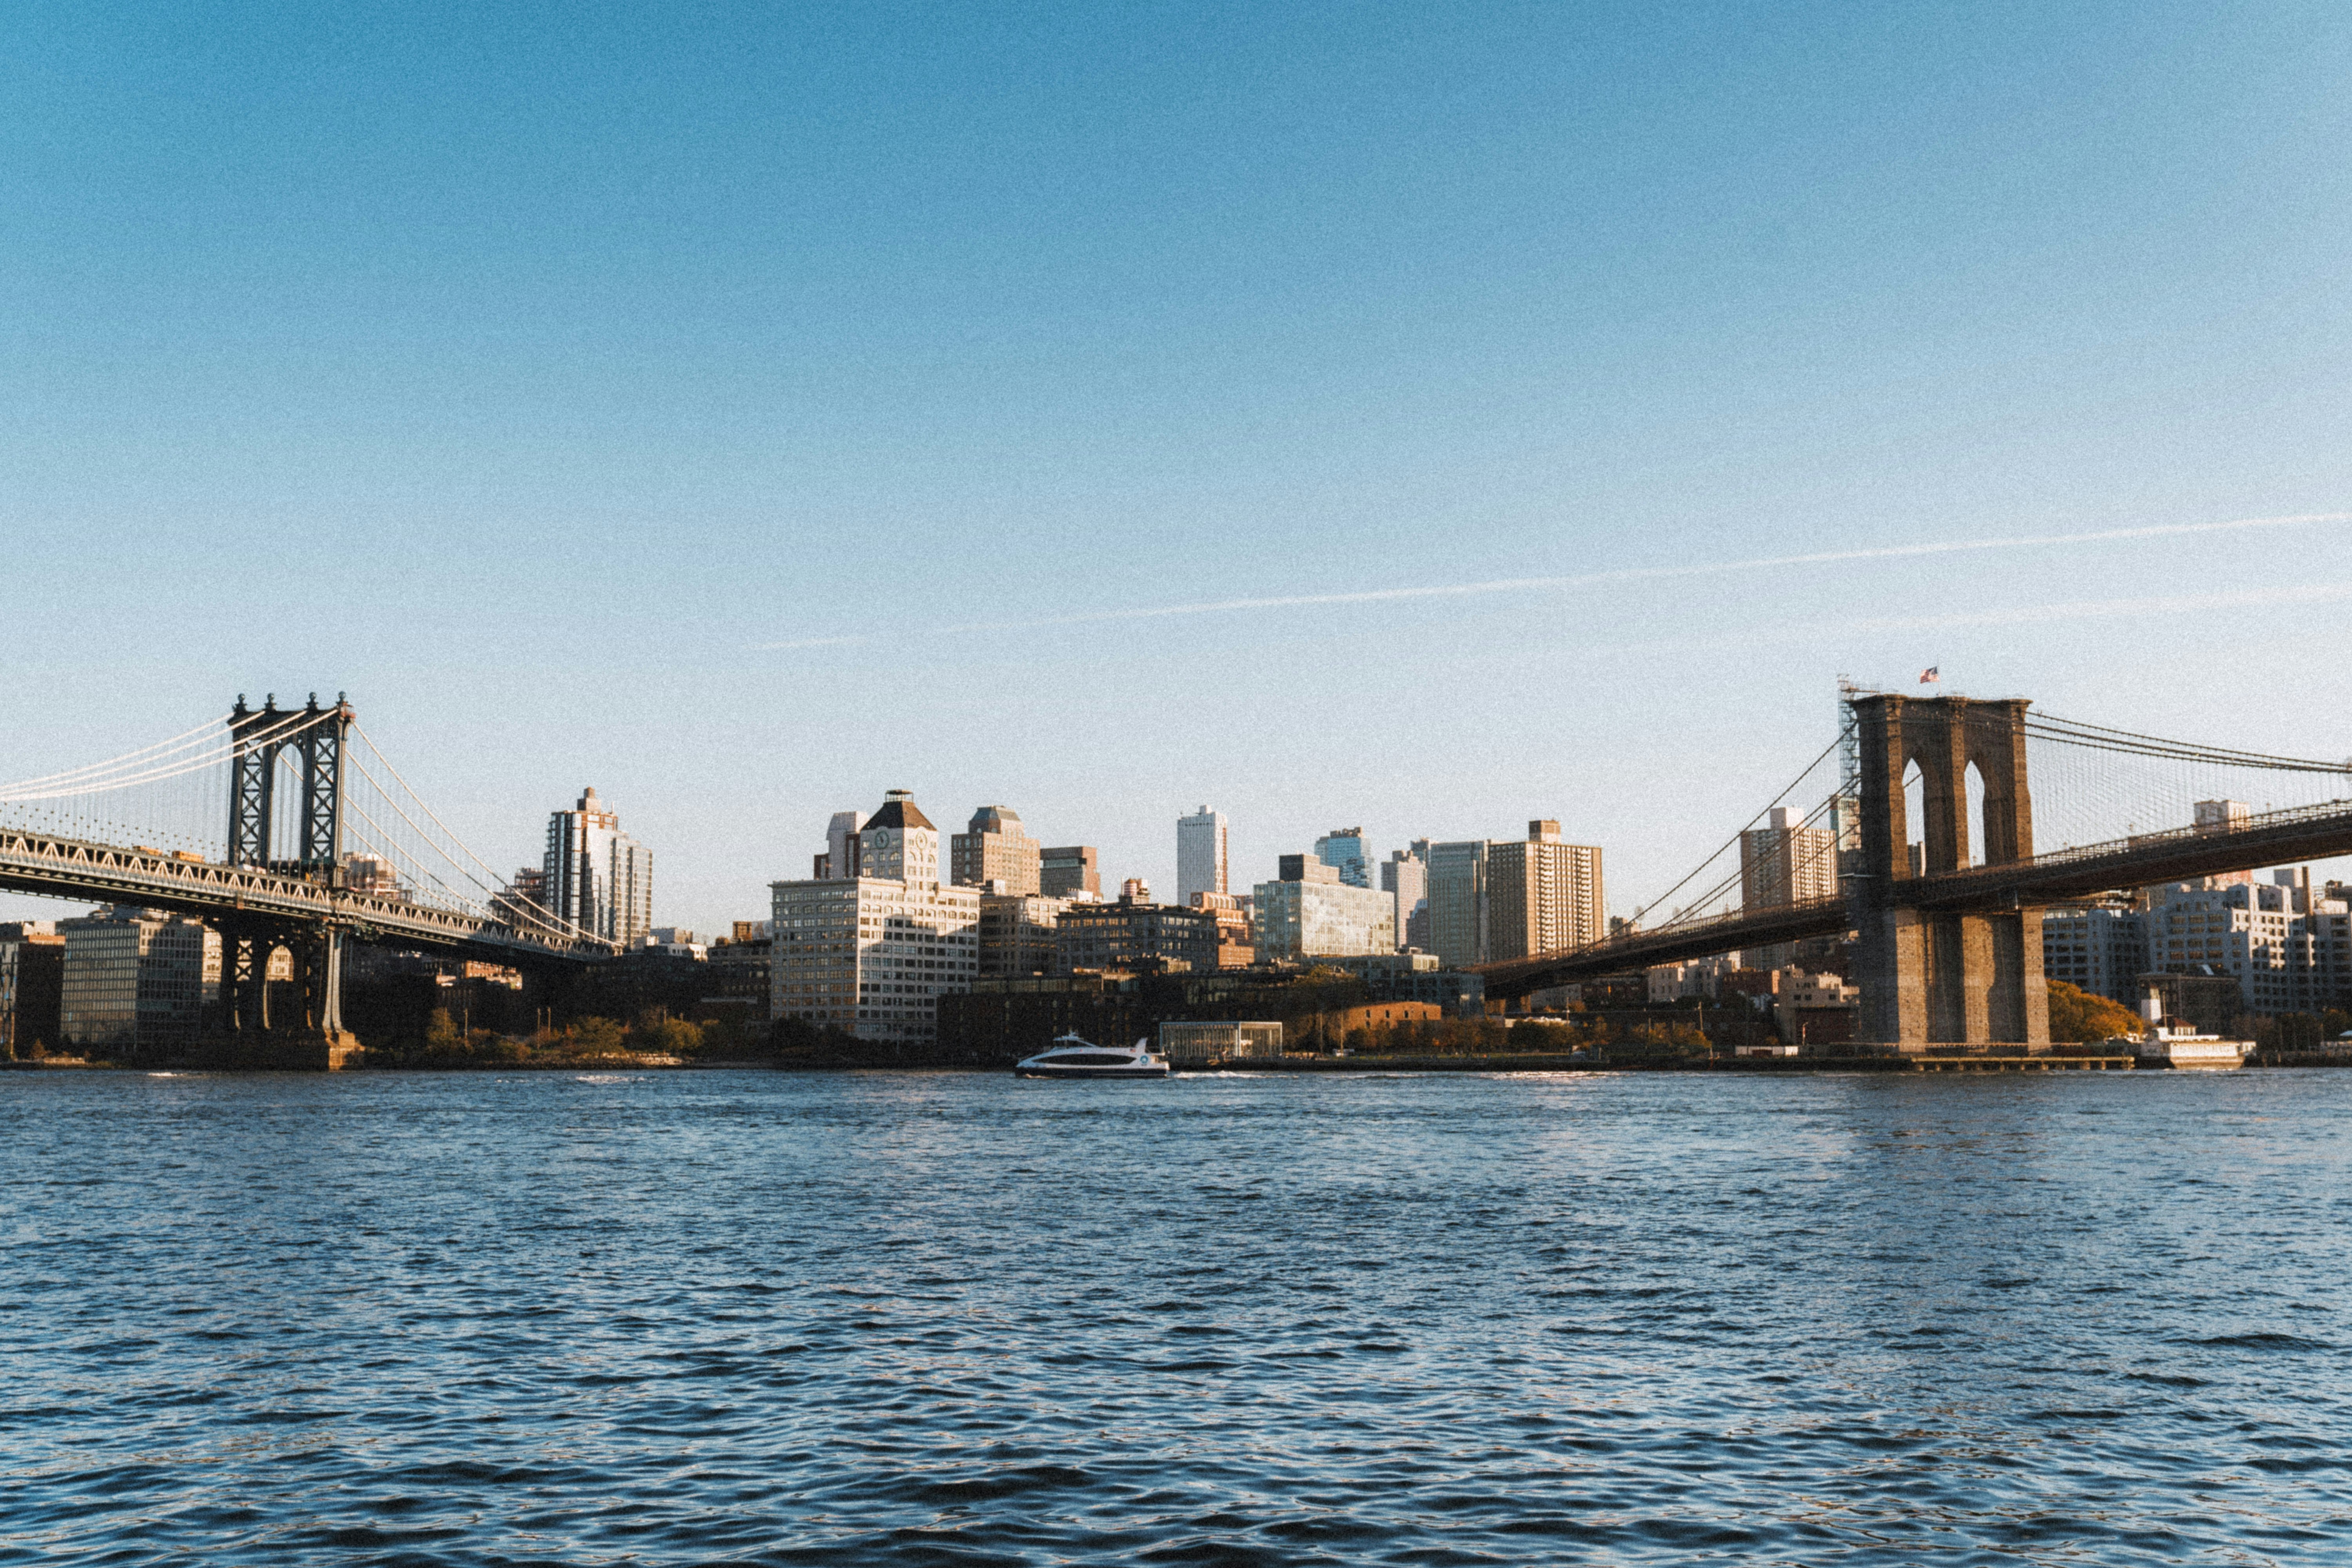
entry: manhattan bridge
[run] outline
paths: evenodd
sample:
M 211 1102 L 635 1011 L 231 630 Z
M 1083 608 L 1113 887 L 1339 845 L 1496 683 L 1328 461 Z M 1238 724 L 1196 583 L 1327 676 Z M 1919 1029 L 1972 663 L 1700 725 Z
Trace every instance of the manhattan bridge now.
M 368 736 L 347 700 L 321 706 L 315 695 L 300 709 L 249 708 L 241 696 L 229 714 L 121 756 L 0 786 L 0 889 L 141 907 L 194 917 L 218 931 L 222 943 L 221 1017 L 232 1036 L 323 1047 L 331 1064 L 349 1047 L 341 1018 L 342 952 L 352 941 L 476 959 L 541 972 L 572 970 L 617 956 L 620 948 L 519 895 L 446 825 Z M 283 948 L 292 963 L 292 996 L 271 997 L 270 960 Z
M 1592 944 L 1480 967 L 1487 997 L 1503 999 L 1662 963 L 1820 937 L 1854 936 L 1862 1040 L 1894 1047 L 2047 1042 L 2041 909 L 2161 882 L 2352 854 L 2352 765 L 2171 740 L 2046 714 L 2023 699 L 1918 698 L 1847 689 L 1837 738 L 1743 826 L 1753 827 L 1776 807 L 1801 806 L 1811 854 L 1835 858 L 1837 893 L 1749 909 L 1738 905 L 1740 826 L 1725 823 L 1722 847 L 1646 907 L 1665 915 Z M 221 1018 L 230 1035 L 328 1047 L 313 1059 L 331 1063 L 349 1044 L 341 1016 L 341 954 L 352 942 L 483 960 L 547 974 L 611 961 L 621 950 L 520 895 L 415 793 L 341 699 L 324 706 L 314 697 L 300 709 L 247 705 L 125 755 L 0 785 L 0 889 L 173 911 L 210 925 L 222 938 Z M 292 998 L 273 1004 L 265 976 L 280 948 L 293 963 Z M 2198 809 L 2217 801 L 2248 803 L 2222 813 Z

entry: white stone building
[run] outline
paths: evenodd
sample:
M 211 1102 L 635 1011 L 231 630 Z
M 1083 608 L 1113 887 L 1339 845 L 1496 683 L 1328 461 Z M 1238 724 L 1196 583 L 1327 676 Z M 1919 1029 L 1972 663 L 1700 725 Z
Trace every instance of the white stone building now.
M 890 791 L 882 808 L 856 836 L 856 875 L 772 883 L 773 943 L 771 964 L 771 1016 L 836 1028 L 866 1040 L 926 1045 L 935 1039 L 938 997 L 969 990 L 978 973 L 982 889 L 940 882 L 939 834 L 905 791 Z
M 2342 900 L 2313 896 L 2307 872 L 2279 870 L 2268 881 L 2209 879 L 2150 887 L 2145 927 L 2150 973 L 2226 975 L 2239 981 L 2246 1012 L 2258 1015 L 2316 1011 L 2343 1005 L 2352 985 L 2352 912 Z
M 1196 893 L 1224 894 L 1228 892 L 1228 822 L 1223 814 L 1203 805 L 1195 815 L 1178 819 L 1178 904 L 1192 908 Z
M 2142 995 L 2137 977 L 2150 969 L 2144 912 L 2128 903 L 2099 902 L 2052 906 L 2042 912 L 2043 966 L 2046 980 L 2063 982 L 2124 1005 L 2137 1007 Z

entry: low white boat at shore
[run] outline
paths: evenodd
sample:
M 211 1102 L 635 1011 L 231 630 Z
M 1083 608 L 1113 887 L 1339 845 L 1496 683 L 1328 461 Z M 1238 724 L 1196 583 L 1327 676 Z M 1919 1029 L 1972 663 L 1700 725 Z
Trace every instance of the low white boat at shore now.
M 2253 1042 L 2226 1039 L 2184 1028 L 2157 1027 L 2135 1045 L 2139 1065 L 2183 1069 L 2230 1070 L 2240 1068 L 2253 1047 Z

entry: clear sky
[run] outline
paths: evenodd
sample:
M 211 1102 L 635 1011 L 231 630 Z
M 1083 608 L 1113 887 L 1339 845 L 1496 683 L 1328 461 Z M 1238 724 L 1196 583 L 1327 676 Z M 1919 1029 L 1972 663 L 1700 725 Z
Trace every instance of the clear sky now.
M 1630 910 L 1722 837 L 1830 739 L 1835 676 L 1906 684 L 1928 663 L 1972 694 L 2025 694 L 2068 716 L 2302 755 L 2352 753 L 2352 528 L 2342 521 L 1769 565 L 1773 558 L 2352 510 L 2352 12 L 2339 4 L 1794 5 L 394 6 L 7 4 L 0 34 L 0 778 L 43 773 L 183 731 L 244 693 L 347 690 L 380 744 L 493 864 L 536 862 L 546 813 L 592 782 L 656 853 L 658 918 L 701 928 L 766 912 L 768 880 L 803 874 L 829 814 L 905 785 L 946 831 L 983 802 L 1013 805 L 1047 843 L 1099 843 L 1107 872 L 1173 889 L 1175 817 L 1205 801 L 1231 815 L 1238 880 L 1332 827 L 1362 824 L 1383 850 L 1414 837 L 1513 836 L 1538 815 L 1608 848 L 1612 906 Z M 1472 594 L 1132 612 L 1548 578 Z

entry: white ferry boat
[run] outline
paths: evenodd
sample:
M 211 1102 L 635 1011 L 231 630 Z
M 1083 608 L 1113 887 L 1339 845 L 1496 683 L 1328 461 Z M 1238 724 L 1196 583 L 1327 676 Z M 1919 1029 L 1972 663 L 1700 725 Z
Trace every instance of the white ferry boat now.
M 1170 1076 L 1168 1061 L 1150 1054 L 1147 1038 L 1139 1039 L 1131 1048 L 1097 1047 L 1074 1033 L 1056 1038 L 1049 1049 L 1019 1062 L 1013 1070 L 1018 1077 L 1054 1079 L 1155 1079 Z
M 2180 1069 L 2231 1070 L 2242 1068 L 2245 1057 L 2254 1049 L 2254 1042 L 2232 1040 L 2197 1032 L 2191 1027 L 2168 1027 L 2158 1026 L 2135 1044 L 2138 1066 Z

